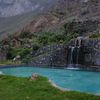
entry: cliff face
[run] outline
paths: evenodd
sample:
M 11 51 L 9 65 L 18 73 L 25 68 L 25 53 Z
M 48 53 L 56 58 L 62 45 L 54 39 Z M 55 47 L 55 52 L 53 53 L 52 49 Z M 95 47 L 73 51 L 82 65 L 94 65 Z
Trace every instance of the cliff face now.
M 59 44 L 58 45 L 54 44 L 55 45 L 49 45 L 45 47 L 41 48 L 37 51 L 35 52 L 33 52 L 33 59 L 28 63 L 29 65 L 38 66 L 46 66 L 59 67 L 63 67 L 67 66 L 67 50 L 65 45 Z
M 76 40 L 71 41 L 68 45 L 63 44 L 55 45 L 50 45 L 39 49 L 38 51 L 34 52 L 33 53 L 33 59 L 28 63 L 29 65 L 38 66 L 44 66 L 61 67 L 68 67 L 71 63 L 74 67 L 78 67 L 77 66 L 83 69 L 88 70 L 95 70 L 100 71 L 100 39 L 84 39 L 81 41 L 83 41 L 82 45 L 79 47 L 80 46 L 75 46 L 75 42 Z

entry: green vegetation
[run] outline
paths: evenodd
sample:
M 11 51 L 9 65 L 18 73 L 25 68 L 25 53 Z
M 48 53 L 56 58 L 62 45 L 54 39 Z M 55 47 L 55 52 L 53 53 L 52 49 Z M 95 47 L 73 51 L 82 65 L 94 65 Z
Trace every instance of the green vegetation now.
M 7 59 L 9 60 L 13 60 L 15 57 L 20 56 L 21 61 L 27 63 L 32 57 L 32 55 L 31 55 L 33 51 L 35 51 L 44 46 L 53 44 L 66 43 L 72 39 L 73 38 L 77 37 L 79 34 L 77 33 L 71 32 L 73 33 L 66 34 L 65 35 L 66 31 L 65 29 L 64 32 L 61 33 L 45 32 L 34 34 L 33 32 L 33 34 L 29 32 L 24 32 L 20 34 L 17 38 L 16 43 L 17 41 L 19 46 L 15 47 L 17 46 L 12 45 L 12 41 L 14 37 L 15 36 L 9 36 L 9 37 L 8 41 L 10 41 L 5 43 L 8 45 L 9 45 L 9 49 L 7 55 Z M 21 43 L 18 42 L 22 41 L 21 42 Z M 30 47 L 25 47 L 28 46 Z
M 7 60 L 12 60 L 17 57 L 19 56 L 21 61 L 25 63 L 27 63 L 30 59 L 31 61 L 32 56 L 32 52 L 33 52 L 44 46 L 48 45 L 57 44 L 61 44 L 68 43 L 71 39 L 75 38 L 80 35 L 81 31 L 82 31 L 80 27 L 79 26 L 75 27 L 74 27 L 76 23 L 72 22 L 68 22 L 70 23 L 67 23 L 64 25 L 62 31 L 64 31 L 60 33 L 58 32 L 47 32 L 35 33 L 27 32 L 23 32 L 18 35 L 17 34 L 9 35 L 8 39 L 5 40 L 1 43 L 3 46 L 6 45 L 9 47 L 7 55 Z
M 15 62 L 11 60 L 8 60 L 4 61 L 0 61 L 0 65 L 13 65 L 17 64 L 18 65 L 23 63 L 21 61 L 17 61 Z
M 19 78 L 11 76 L 5 76 L 1 75 L 0 78 L 0 100 L 100 100 L 100 96 L 96 96 L 88 94 L 76 92 L 71 91 L 67 92 L 62 91 L 54 87 L 49 83 L 47 78 L 42 77 L 38 77 L 37 80 L 33 81 L 28 78 Z
M 62 33 L 58 33 L 54 32 L 56 33 L 48 32 L 43 32 L 43 33 L 36 35 L 33 37 L 33 44 L 39 45 L 37 46 L 39 47 L 47 45 L 50 45 L 55 43 L 56 44 L 62 43 L 66 43 L 72 39 L 72 38 L 76 38 L 78 35 L 78 33 L 72 33 L 68 34 Z
M 7 57 L 8 59 L 12 59 L 18 55 L 20 55 L 22 60 L 24 58 L 30 53 L 31 49 L 25 48 L 18 48 L 12 47 L 8 49 L 10 50 L 9 51 Z
M 18 47 L 20 48 L 13 47 L 9 47 L 9 49 L 7 55 L 7 59 L 9 60 L 5 61 L 2 61 L 1 64 L 3 63 L 4 64 L 17 64 L 26 63 L 32 58 L 31 51 L 32 53 L 32 49 L 30 48 L 26 48 Z M 15 57 L 16 60 L 14 60 Z
M 100 38 L 100 33 L 96 34 L 92 34 L 89 38 Z

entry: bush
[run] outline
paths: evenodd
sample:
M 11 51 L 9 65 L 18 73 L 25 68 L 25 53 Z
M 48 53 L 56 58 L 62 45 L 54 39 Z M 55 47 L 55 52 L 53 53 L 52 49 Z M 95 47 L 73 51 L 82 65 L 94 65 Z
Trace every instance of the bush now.
M 100 38 L 100 33 L 96 34 L 94 34 L 89 37 L 90 38 Z
M 22 56 L 21 57 L 21 59 L 22 59 L 28 55 L 29 53 L 30 55 L 31 50 L 27 48 L 18 48 L 10 47 L 8 51 L 7 57 L 8 59 L 12 59 L 18 55 Z
M 26 57 L 22 59 L 23 64 L 24 63 L 28 63 L 32 58 L 32 56 L 31 55 L 27 55 Z
M 81 22 L 77 22 L 74 21 L 70 22 L 69 22 L 65 24 L 64 24 L 63 28 L 64 27 L 65 34 L 77 33 L 80 34 L 85 31 L 86 31 L 80 23 Z
M 20 34 L 20 38 L 32 38 L 32 33 L 28 32 L 23 32 Z
M 42 46 L 38 43 L 33 43 L 33 50 L 35 51 L 37 50 Z
M 33 51 L 35 49 L 36 50 L 42 46 L 49 45 L 54 43 L 58 43 L 56 44 L 60 43 L 64 43 L 69 41 L 73 38 L 77 38 L 75 37 L 79 36 L 79 33 L 75 32 L 77 33 L 73 32 L 68 34 L 64 34 L 62 31 L 62 33 L 58 33 L 54 32 L 56 33 L 49 32 L 45 32 L 38 35 L 38 36 L 33 38 Z
M 52 35 L 49 39 L 49 44 L 54 43 L 63 43 L 65 41 L 66 37 L 64 34 L 58 33 L 56 33 Z
M 49 36 L 48 36 L 44 34 L 42 36 L 41 34 L 38 38 L 39 43 L 43 45 L 49 44 L 48 43 Z
M 16 57 L 16 50 L 15 52 L 14 48 L 10 47 L 7 54 L 7 59 L 14 59 L 12 58 Z
M 23 48 L 25 49 L 21 48 L 19 54 L 20 55 L 22 59 L 26 57 L 26 56 L 30 54 L 31 50 L 32 49 L 25 48 L 27 49 Z

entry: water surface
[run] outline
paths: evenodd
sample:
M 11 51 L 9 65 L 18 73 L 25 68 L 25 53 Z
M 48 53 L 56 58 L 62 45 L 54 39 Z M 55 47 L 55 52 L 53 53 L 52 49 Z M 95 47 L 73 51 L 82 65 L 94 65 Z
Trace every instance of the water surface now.
M 7 75 L 11 75 L 21 77 L 28 77 L 32 75 L 33 73 L 37 73 L 38 74 L 46 77 L 54 82 L 54 83 L 62 88 L 72 90 L 83 92 L 91 93 L 96 94 L 100 94 L 100 74 L 99 72 L 95 72 L 79 71 L 72 70 L 60 69 L 56 69 L 44 68 L 28 67 L 16 67 L 14 68 L 6 68 L 0 69 L 0 73 L 3 73 Z

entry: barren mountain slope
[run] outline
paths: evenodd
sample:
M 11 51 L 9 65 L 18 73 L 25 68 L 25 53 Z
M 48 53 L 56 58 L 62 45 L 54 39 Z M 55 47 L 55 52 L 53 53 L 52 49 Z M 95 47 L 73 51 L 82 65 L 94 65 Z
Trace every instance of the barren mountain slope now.
M 44 9 L 41 10 L 40 8 L 39 10 L 37 9 L 32 11 L 32 12 L 15 16 L 16 17 L 2 18 L 0 20 L 0 34 L 2 34 L 6 36 L 5 34 L 9 34 L 14 33 L 20 31 L 40 32 L 43 31 L 58 31 L 63 28 L 62 27 L 63 25 L 69 22 L 75 21 L 80 23 L 79 26 L 83 27 L 84 30 L 84 27 L 89 29 L 89 33 L 87 30 L 86 34 L 88 35 L 91 32 L 97 31 L 100 20 L 100 0 L 58 0 L 58 2 L 54 1 L 47 0 L 49 2 L 46 2 L 46 0 L 40 0 L 37 2 L 42 5 L 44 8 Z M 36 1 L 34 1 L 34 2 L 36 5 Z M 46 12 L 45 12 L 45 8 L 47 10 Z M 0 1 L 4 2 L 2 0 Z M 31 1 L 33 2 L 32 0 L 29 1 Z M 49 4 L 49 8 L 48 6 Z M 45 13 L 44 15 L 44 11 Z M 40 13 L 42 14 L 39 14 Z

